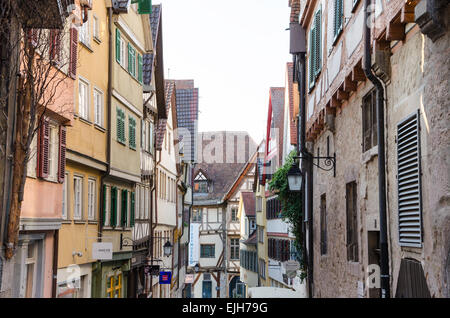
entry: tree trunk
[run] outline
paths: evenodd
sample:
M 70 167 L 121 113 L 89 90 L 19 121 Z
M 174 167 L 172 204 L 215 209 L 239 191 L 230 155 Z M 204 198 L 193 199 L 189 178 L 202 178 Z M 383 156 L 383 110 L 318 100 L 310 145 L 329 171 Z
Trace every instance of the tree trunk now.
M 18 242 L 21 209 L 26 178 L 27 163 L 30 150 L 30 133 L 34 130 L 29 128 L 31 123 L 34 127 L 34 119 L 30 115 L 32 112 L 35 117 L 35 112 L 31 110 L 32 104 L 32 91 L 33 79 L 32 70 L 34 51 L 33 47 L 28 47 L 29 52 L 29 60 L 27 64 L 26 81 L 23 77 L 19 81 L 19 85 L 17 103 L 17 117 L 16 134 L 14 147 L 13 170 L 12 198 L 11 203 L 9 219 L 7 230 L 7 235 L 5 257 L 10 260 L 13 257 L 15 248 Z

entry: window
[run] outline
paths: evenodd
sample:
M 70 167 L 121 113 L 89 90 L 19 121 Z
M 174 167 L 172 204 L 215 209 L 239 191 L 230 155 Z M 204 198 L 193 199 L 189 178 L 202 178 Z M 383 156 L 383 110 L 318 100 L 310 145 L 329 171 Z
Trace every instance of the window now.
M 48 176 L 48 180 L 56 182 L 57 180 L 58 169 L 59 143 L 59 128 L 58 126 L 54 124 L 50 124 L 49 127 L 50 131 L 49 132 L 49 146 L 48 165 L 49 169 Z
M 230 241 L 230 258 L 231 260 L 235 260 L 239 259 L 239 239 L 237 238 L 231 238 Z
M 264 242 L 264 227 L 260 226 L 258 226 L 258 242 L 263 244 Z
M 231 220 L 232 222 L 236 222 L 239 221 L 237 216 L 238 212 L 238 208 L 234 206 L 232 207 L 231 208 Z
M 214 258 L 215 256 L 215 245 L 213 244 L 201 244 L 201 248 L 200 255 L 201 258 Z
M 125 138 L 125 112 L 119 108 L 117 108 L 117 141 L 121 143 L 125 144 L 126 139 Z
M 250 219 L 250 223 L 249 225 L 250 233 L 254 230 L 256 229 L 256 223 L 255 219 Z
M 83 183 L 83 178 L 76 176 L 74 176 L 74 206 L 73 211 L 74 209 L 74 214 L 73 218 L 76 220 L 81 220 L 82 218 L 83 213 L 82 208 L 82 203 Z
M 321 60 L 322 56 L 321 52 L 322 48 L 321 41 L 321 6 L 316 13 L 313 20 L 310 31 L 309 38 L 309 85 L 310 91 L 314 87 L 316 79 L 321 71 Z
M 261 212 L 262 210 L 262 197 L 257 196 L 256 199 L 256 212 Z
M 241 250 L 240 253 L 240 266 L 241 266 L 246 269 L 252 271 L 256 273 L 257 271 L 257 253 L 254 251 Z
M 366 95 L 363 99 L 362 113 L 363 119 L 362 117 L 363 131 L 363 152 L 369 151 L 372 147 L 377 146 L 377 121 L 376 98 L 376 90 L 372 90 L 371 92 Z
M 265 269 L 265 261 L 263 259 L 259 259 L 258 268 L 259 273 L 260 277 L 262 277 L 264 280 L 266 276 Z
M 108 187 L 105 185 L 103 185 L 103 225 L 106 227 L 110 226 L 111 222 L 111 212 L 110 197 L 111 199 L 110 187 Z
M 88 182 L 88 220 L 93 220 L 95 219 L 96 205 L 96 181 L 93 179 L 89 179 Z
M 90 47 L 90 23 L 89 25 L 90 19 L 87 19 L 87 21 L 83 23 L 81 27 L 80 26 L 79 38 L 80 42 L 86 45 L 86 46 Z
M 68 218 L 68 214 L 67 216 L 68 210 L 67 206 L 68 202 L 68 199 L 67 201 L 68 195 L 68 175 L 66 172 L 63 185 L 63 190 L 62 209 L 62 218 L 63 220 L 67 220 Z
M 266 215 L 267 219 L 272 219 L 279 218 L 281 215 L 281 202 L 277 199 L 279 198 L 275 197 L 267 200 L 266 209 Z
M 346 185 L 346 205 L 347 227 L 347 257 L 348 261 L 358 262 L 359 251 L 358 244 L 358 239 L 357 216 L 357 191 L 356 182 L 351 182 Z
M 192 222 L 202 222 L 202 209 L 200 208 L 194 208 L 192 213 Z
M 125 228 L 126 227 L 128 226 L 128 191 L 124 189 L 124 190 L 121 191 L 121 223 L 120 221 L 121 226 Z
M 208 181 L 205 175 L 201 172 L 199 172 L 195 178 L 194 181 L 194 192 L 199 193 L 208 193 Z
M 78 115 L 82 118 L 88 120 L 89 120 L 89 84 L 81 79 L 79 77 L 79 100 Z
M 151 154 L 154 154 L 154 145 L 153 147 L 154 142 L 153 140 L 154 126 L 153 122 L 149 122 L 148 138 L 149 142 L 148 143 L 149 149 L 148 149 Z
M 320 201 L 320 236 L 321 242 L 320 240 L 321 251 L 321 255 L 323 255 L 327 254 L 327 230 L 326 209 L 326 194 L 322 194 Z
M 117 224 L 117 214 L 118 206 L 117 194 L 118 192 L 116 187 L 112 187 L 110 193 L 111 197 L 110 206 L 110 226 L 115 227 Z
M 93 94 L 94 100 L 94 123 L 99 126 L 103 128 L 104 109 L 103 94 L 100 90 L 96 89 L 94 89 L 94 96 Z
M 334 41 L 336 40 L 342 31 L 343 27 L 343 0 L 334 0 Z
M 420 150 L 420 120 L 419 111 L 401 122 L 397 126 L 397 171 L 398 193 L 398 212 L 399 244 L 403 246 L 422 247 L 422 208 L 421 185 L 421 165 L 420 161 L 421 157 Z
M 106 297 L 109 298 L 122 298 L 122 292 L 121 294 L 122 284 L 122 273 L 120 273 L 113 276 L 111 276 L 107 278 L 106 287 Z
M 133 149 L 136 149 L 136 120 L 130 116 L 129 119 L 129 147 Z
M 95 40 L 100 41 L 100 29 L 99 31 L 100 26 L 99 22 L 98 17 L 94 15 L 93 18 L 93 36 Z

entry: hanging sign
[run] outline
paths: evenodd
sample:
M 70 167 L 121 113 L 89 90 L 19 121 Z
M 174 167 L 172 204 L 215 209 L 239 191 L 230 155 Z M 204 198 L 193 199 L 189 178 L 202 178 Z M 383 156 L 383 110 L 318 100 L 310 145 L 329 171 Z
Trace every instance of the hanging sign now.
M 189 257 L 188 262 L 189 260 L 188 266 L 194 267 L 198 262 L 199 260 L 199 230 L 200 224 L 198 223 L 191 223 L 190 226 L 190 231 L 189 252 Z
M 171 282 L 172 273 L 170 272 L 160 272 L 159 279 L 159 283 L 162 284 L 170 284 Z
M 103 242 L 99 243 L 97 242 L 92 244 L 92 258 L 95 260 L 111 260 L 112 258 L 113 250 L 113 246 L 112 242 Z

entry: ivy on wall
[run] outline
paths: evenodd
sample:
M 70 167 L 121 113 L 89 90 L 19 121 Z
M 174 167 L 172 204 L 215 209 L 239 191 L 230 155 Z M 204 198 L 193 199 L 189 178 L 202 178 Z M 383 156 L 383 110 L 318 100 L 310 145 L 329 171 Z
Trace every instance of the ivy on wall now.
M 282 214 L 283 221 L 287 222 L 291 227 L 291 231 L 295 236 L 295 246 L 298 253 L 296 257 L 300 265 L 301 274 L 300 278 L 303 280 L 306 276 L 305 266 L 303 256 L 303 241 L 302 220 L 303 220 L 301 204 L 302 204 L 301 195 L 297 192 L 293 192 L 289 190 L 288 181 L 288 173 L 294 162 L 294 157 L 297 156 L 297 151 L 293 150 L 288 156 L 284 165 L 279 168 L 274 174 L 269 184 L 269 189 L 277 193 L 282 206 Z

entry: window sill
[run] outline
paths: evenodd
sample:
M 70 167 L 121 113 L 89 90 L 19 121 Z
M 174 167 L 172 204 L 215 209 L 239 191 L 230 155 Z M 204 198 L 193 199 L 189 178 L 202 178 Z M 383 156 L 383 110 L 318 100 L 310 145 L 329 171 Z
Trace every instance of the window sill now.
M 126 147 L 126 142 L 123 142 L 116 139 L 117 143 L 121 144 L 121 145 Z
M 72 224 L 72 220 L 62 220 L 61 223 L 64 224 Z
M 90 44 L 84 43 L 83 41 L 79 41 L 80 44 L 84 47 L 90 52 L 93 53 L 93 49 L 91 48 Z
M 94 127 L 98 130 L 104 133 L 106 132 L 106 128 L 104 128 L 101 126 L 97 124 L 94 124 Z
M 362 164 L 366 164 L 370 161 L 376 156 L 378 156 L 378 146 L 375 146 L 370 149 L 363 153 L 362 152 L 361 158 L 361 162 Z
M 94 35 L 93 39 L 97 44 L 101 44 L 102 40 L 101 42 L 101 39 L 95 36 Z
M 78 117 L 80 121 L 88 125 L 93 125 L 93 123 L 86 119 L 80 116 Z
M 334 38 L 332 44 L 333 47 L 336 46 L 337 43 L 341 37 L 341 36 L 343 33 L 343 26 L 341 26 L 340 30 L 336 36 Z
M 74 224 L 85 224 L 86 222 L 86 220 L 74 220 Z
M 98 221 L 94 220 L 88 220 L 88 224 L 98 224 Z

